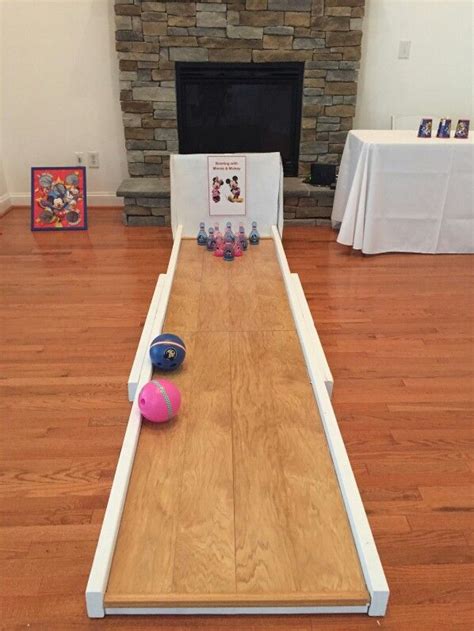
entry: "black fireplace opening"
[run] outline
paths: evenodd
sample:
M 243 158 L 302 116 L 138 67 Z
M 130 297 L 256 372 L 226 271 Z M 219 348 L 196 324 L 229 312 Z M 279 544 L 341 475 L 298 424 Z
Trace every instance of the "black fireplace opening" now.
M 251 152 L 281 152 L 285 176 L 298 176 L 304 62 L 258 63 L 214 63 L 176 62 L 177 121 L 180 153 L 228 153 Z

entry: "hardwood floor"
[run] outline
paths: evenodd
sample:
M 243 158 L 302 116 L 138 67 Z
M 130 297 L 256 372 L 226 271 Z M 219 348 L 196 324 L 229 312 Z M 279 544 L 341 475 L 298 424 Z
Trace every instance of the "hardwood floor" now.
M 474 571 L 473 546 L 473 369 L 474 257 L 442 255 L 398 255 L 360 256 L 335 243 L 335 234 L 327 228 L 287 228 L 284 243 L 291 269 L 299 273 L 335 380 L 334 406 L 392 592 L 386 618 L 348 617 L 151 618 L 88 620 L 84 611 L 84 591 L 128 415 L 126 381 L 158 272 L 165 271 L 172 242 L 168 229 L 122 227 L 118 210 L 91 209 L 89 232 L 31 234 L 27 209 L 16 209 L 0 219 L 1 329 L 0 352 L 2 412 L 1 423 L 0 568 L 0 628 L 58 631 L 104 629 L 297 631 L 374 629 L 409 630 L 473 629 L 472 590 Z

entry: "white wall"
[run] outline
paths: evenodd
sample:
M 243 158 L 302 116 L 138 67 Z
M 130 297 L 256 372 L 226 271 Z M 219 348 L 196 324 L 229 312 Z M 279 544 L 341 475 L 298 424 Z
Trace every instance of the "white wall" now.
M 4 173 L 2 145 L 2 134 L 1 123 L 0 126 L 0 216 L 10 207 L 10 199 L 8 194 L 8 190 Z M 2 69 L 2 48 L 0 45 L 0 88 L 3 84 Z M 3 4 L 0 0 L 0 34 L 1 32 L 1 28 L 3 12 Z M 0 97 L 0 124 L 2 119 L 2 102 Z
M 123 131 L 119 100 L 118 62 L 114 48 L 113 0 L 0 0 L 3 10 L 0 27 L 1 63 L 1 124 L 0 135 L 6 181 L 13 203 L 29 203 L 30 166 L 75 165 L 75 151 L 100 151 L 100 169 L 88 169 L 89 203 L 117 203 L 113 196 L 122 179 L 127 176 Z
M 364 20 L 363 46 L 355 126 L 359 128 L 390 128 L 390 115 L 434 115 L 473 118 L 473 0 L 366 0 L 366 16 Z M 411 51 L 409 60 L 398 60 L 399 40 L 411 40 Z
M 3 164 L 3 160 L 1 158 L 1 146 L 0 149 L 0 217 L 10 206 L 10 198 L 4 174 Z

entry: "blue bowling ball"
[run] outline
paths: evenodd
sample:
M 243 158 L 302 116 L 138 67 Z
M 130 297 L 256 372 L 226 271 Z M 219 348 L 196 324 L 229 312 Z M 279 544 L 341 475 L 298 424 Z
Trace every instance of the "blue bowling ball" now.
M 156 337 L 151 343 L 149 351 L 151 362 L 157 369 L 165 371 L 172 371 L 177 369 L 184 361 L 186 354 L 186 346 L 182 339 L 176 335 L 168 333 L 164 333 Z

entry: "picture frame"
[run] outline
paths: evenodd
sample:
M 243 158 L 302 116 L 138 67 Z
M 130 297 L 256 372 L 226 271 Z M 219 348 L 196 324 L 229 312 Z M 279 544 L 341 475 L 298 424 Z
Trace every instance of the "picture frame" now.
M 86 168 L 82 166 L 61 166 L 57 167 L 31 167 L 31 230 L 40 232 L 49 231 L 75 231 L 88 229 L 87 210 L 87 195 Z
M 449 140 L 451 133 L 451 119 L 447 118 L 441 118 L 438 127 L 437 134 L 437 138 L 448 138 Z
M 432 127 L 433 119 L 431 118 L 423 118 L 420 123 L 418 131 L 418 138 L 431 138 L 432 132 Z
M 467 139 L 469 136 L 470 119 L 459 119 L 456 126 L 455 135 L 454 137 L 457 139 Z
M 233 155 L 226 155 L 208 156 L 208 172 L 207 176 L 208 182 L 209 216 L 246 216 L 246 199 L 247 195 L 246 186 L 246 156 Z

